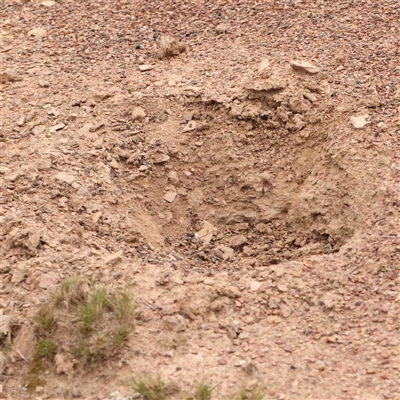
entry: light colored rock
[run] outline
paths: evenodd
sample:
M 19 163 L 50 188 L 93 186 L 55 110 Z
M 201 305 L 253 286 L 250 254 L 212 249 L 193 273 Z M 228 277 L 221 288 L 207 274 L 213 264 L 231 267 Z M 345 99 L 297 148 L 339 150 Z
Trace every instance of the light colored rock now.
M 176 185 L 177 184 L 180 182 L 179 179 L 178 175 L 176 171 L 170 171 L 167 175 L 168 178 L 171 182 L 172 183 Z
M 25 116 L 20 117 L 17 121 L 17 125 L 21 127 L 25 124 L 26 120 Z
M 52 0 L 43 0 L 40 4 L 46 7 L 52 7 L 55 3 L 56 5 L 56 2 Z
M 138 120 L 143 120 L 146 116 L 145 110 L 141 107 L 136 107 L 132 110 L 131 117 L 133 121 Z
M 13 82 L 17 80 L 17 76 L 15 72 L 10 70 L 3 70 L 1 71 L 0 72 L 0 83 L 2 83 Z
M 53 272 L 49 272 L 40 276 L 39 281 L 39 287 L 45 289 L 47 289 L 53 287 L 58 284 L 59 280 L 57 274 Z
M 258 67 L 258 71 L 260 78 L 265 79 L 269 78 L 270 77 L 272 73 L 272 69 L 270 68 L 270 64 L 269 59 L 264 59 L 259 63 Z
M 223 245 L 218 245 L 214 250 L 215 255 L 225 261 L 232 259 L 234 256 L 234 250 L 231 248 L 227 246 Z
M 39 80 L 38 83 L 39 86 L 43 88 L 46 88 L 50 86 L 50 83 L 48 81 L 44 80 Z
M 186 44 L 171 36 L 162 35 L 160 39 L 159 46 L 159 53 L 161 58 L 175 56 L 177 56 L 186 50 Z
M 205 245 L 209 245 L 212 239 L 214 234 L 217 230 L 216 229 L 212 224 L 207 221 L 203 221 L 203 228 L 199 231 L 195 233 L 195 238 L 199 240 Z
M 117 264 L 121 262 L 122 262 L 123 250 L 121 250 L 117 252 L 105 257 L 104 260 L 104 262 L 106 265 L 111 264 Z
M 164 196 L 164 200 L 165 200 L 170 203 L 171 203 L 176 199 L 177 193 L 172 191 L 168 191 Z
M 353 127 L 357 129 L 361 129 L 362 128 L 369 123 L 366 120 L 364 116 L 351 116 L 350 119 L 350 121 Z
M 289 103 L 289 108 L 293 111 L 299 113 L 304 113 L 306 112 L 311 108 L 309 104 L 304 100 L 299 97 L 295 96 L 294 96 L 290 98 Z
M 32 29 L 28 32 L 28 36 L 34 36 L 38 39 L 44 38 L 47 34 L 47 31 L 44 29 L 40 27 Z
M 71 184 L 75 181 L 75 177 L 70 175 L 66 173 L 61 171 L 55 177 L 55 179 L 66 183 Z
M 304 72 L 307 72 L 311 74 L 315 74 L 319 72 L 320 72 L 320 68 L 310 63 L 305 61 L 294 60 L 289 62 L 289 63 L 293 70 Z
M 141 72 L 144 72 L 149 71 L 153 69 L 153 66 L 149 64 L 144 64 L 146 65 L 139 65 L 138 67 Z
M 184 134 L 186 132 L 193 131 L 197 129 L 197 125 L 196 121 L 189 121 L 187 125 L 186 125 L 183 130 Z
M 38 125 L 36 126 L 32 129 L 32 133 L 35 135 L 39 135 L 41 133 L 45 131 L 46 127 L 47 126 L 42 125 Z
M 41 170 L 50 169 L 52 164 L 51 159 L 42 159 L 38 164 L 38 169 Z
M 53 126 L 49 128 L 50 133 L 54 133 L 58 131 L 63 129 L 65 126 L 65 124 L 64 123 L 60 123 L 58 124 Z
M 224 34 L 224 33 L 228 32 L 228 28 L 226 24 L 222 23 L 221 23 L 219 24 L 215 27 L 215 29 L 216 33 L 220 34 Z
M 154 158 L 153 163 L 156 164 L 161 164 L 166 162 L 169 161 L 170 157 L 166 154 L 159 154 Z
M 262 282 L 256 281 L 251 281 L 250 284 L 250 290 L 255 292 L 259 290 L 262 285 Z

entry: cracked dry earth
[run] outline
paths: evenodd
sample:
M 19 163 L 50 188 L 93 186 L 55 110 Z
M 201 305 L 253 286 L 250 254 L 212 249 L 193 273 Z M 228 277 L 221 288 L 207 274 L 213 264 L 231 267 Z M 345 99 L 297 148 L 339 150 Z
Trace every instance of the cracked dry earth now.
M 111 392 L 119 391 L 122 397 L 135 396 L 125 380 L 135 374 L 160 374 L 167 383 L 176 385 L 184 391 L 200 380 L 214 386 L 213 399 L 233 399 L 240 387 L 258 383 L 266 389 L 264 399 L 369 399 L 400 399 L 400 236 L 399 232 L 400 178 L 400 7 L 398 1 L 187 1 L 4 0 L 1 4 L 1 108 L 0 155 L 1 203 L 0 330 L 2 347 L 0 397 L 7 399 L 109 399 Z M 24 382 L 35 347 L 34 316 L 63 279 L 76 273 L 110 289 L 129 287 L 138 305 L 135 325 L 120 353 L 85 371 L 72 361 L 69 371 L 49 362 L 43 385 L 29 390 Z M 187 51 L 161 59 L 157 46 L 162 35 L 176 36 Z M 56 356 L 71 358 L 71 348 L 59 339 Z

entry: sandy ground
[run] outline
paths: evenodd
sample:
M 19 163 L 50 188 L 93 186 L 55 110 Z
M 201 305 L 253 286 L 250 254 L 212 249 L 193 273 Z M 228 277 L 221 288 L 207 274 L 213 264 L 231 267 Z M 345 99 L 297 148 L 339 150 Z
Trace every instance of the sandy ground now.
M 1 263 L 0 268 L 1 397 L 7 399 L 111 399 L 110 392 L 119 391 L 121 396 L 135 395 L 125 382 L 131 376 L 160 374 L 167 383 L 181 389 L 169 397 L 191 399 L 189 392 L 197 381 L 215 386 L 212 399 L 233 399 L 240 388 L 257 384 L 265 388 L 265 399 L 295 400 L 314 399 L 399 399 L 400 352 L 400 227 L 400 124 L 399 3 L 395 1 L 310 1 L 306 2 L 230 1 L 7 1 L 1 5 L 1 85 L 0 180 Z M 37 340 L 33 317 L 65 278 L 75 274 L 111 289 L 129 287 L 138 303 L 135 326 L 120 353 L 91 368 L 84 368 L 71 356 L 73 337 L 57 337 L 57 360 L 70 360 L 69 367 L 61 368 L 58 361 L 48 363 L 43 386 L 28 391 L 25 381 Z M 160 40 L 163 35 L 175 37 L 180 51 L 169 57 L 160 57 Z

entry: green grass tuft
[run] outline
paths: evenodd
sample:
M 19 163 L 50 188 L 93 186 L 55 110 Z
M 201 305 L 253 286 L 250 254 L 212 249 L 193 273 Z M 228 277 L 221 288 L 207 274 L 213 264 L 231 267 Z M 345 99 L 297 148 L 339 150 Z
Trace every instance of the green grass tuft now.
M 194 397 L 196 400 L 211 400 L 212 396 L 213 388 L 208 385 L 204 383 L 199 383 L 196 388 L 195 392 Z
M 162 400 L 166 399 L 166 387 L 160 376 L 158 376 L 155 378 L 143 376 L 139 376 L 131 379 L 129 384 L 133 390 L 137 393 L 145 400 Z

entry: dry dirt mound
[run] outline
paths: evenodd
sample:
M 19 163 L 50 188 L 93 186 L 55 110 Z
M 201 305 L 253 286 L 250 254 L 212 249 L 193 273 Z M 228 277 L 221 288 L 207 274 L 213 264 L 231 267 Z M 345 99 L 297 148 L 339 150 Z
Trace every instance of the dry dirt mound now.
M 341 51 L 333 59 L 326 48 L 340 43 L 326 36 L 326 9 L 313 4 L 269 9 L 275 19 L 269 29 L 278 29 L 287 17 L 316 21 L 321 40 L 313 51 L 291 49 L 284 35 L 268 45 L 263 42 L 260 16 L 266 6 L 254 2 L 245 21 L 227 4 L 205 6 L 203 19 L 192 13 L 204 6 L 182 1 L 175 11 L 183 23 L 192 17 L 193 38 L 173 42 L 181 51 L 159 59 L 157 46 L 150 47 L 148 35 L 138 29 L 135 40 L 117 41 L 118 53 L 106 49 L 126 27 L 115 30 L 111 25 L 132 13 L 163 28 L 158 1 L 150 17 L 143 4 L 118 2 L 112 12 L 109 4 L 92 4 L 94 26 L 78 31 L 77 15 L 89 15 L 89 2 L 5 4 L 7 34 L 3 45 L 4 67 L 1 72 L 3 125 L 0 139 L 2 296 L 0 307 L 2 391 L 6 399 L 35 398 L 108 398 L 115 389 L 124 395 L 133 394 L 125 382 L 131 375 L 160 373 L 176 389 L 170 398 L 188 398 L 193 382 L 206 382 L 215 387 L 214 399 L 233 398 L 241 386 L 262 385 L 266 398 L 281 399 L 394 399 L 398 396 L 400 279 L 399 196 L 399 88 L 392 81 L 399 72 L 391 58 L 385 61 L 393 73 L 375 77 L 361 60 L 375 57 L 374 49 L 366 45 L 357 62 Z M 119 352 L 108 352 L 95 367 L 82 368 L 72 346 L 80 309 L 59 308 L 50 330 L 53 336 L 43 375 L 28 391 L 24 377 L 31 372 L 38 346 L 51 335 L 38 330 L 37 314 L 73 274 L 92 285 L 102 284 L 110 294 L 129 287 L 137 301 L 136 320 Z M 357 10 L 338 7 L 335 17 L 352 29 L 362 26 L 363 19 L 348 20 Z M 215 10 L 228 17 L 209 32 L 203 25 Z M 101 323 L 108 326 L 118 307 L 109 301 Z M 398 10 L 389 2 L 382 10 L 391 21 Z M 386 42 L 376 44 L 394 56 L 390 34 Z M 54 42 L 55 26 L 64 34 L 62 45 Z M 110 33 L 100 33 L 110 12 Z M 242 32 L 233 39 L 234 26 L 242 26 Z M 163 11 L 175 15 L 168 0 Z M 77 24 L 70 32 L 67 23 L 69 17 Z M 88 40 L 84 50 L 79 34 Z M 377 59 L 375 69 L 383 68 Z

